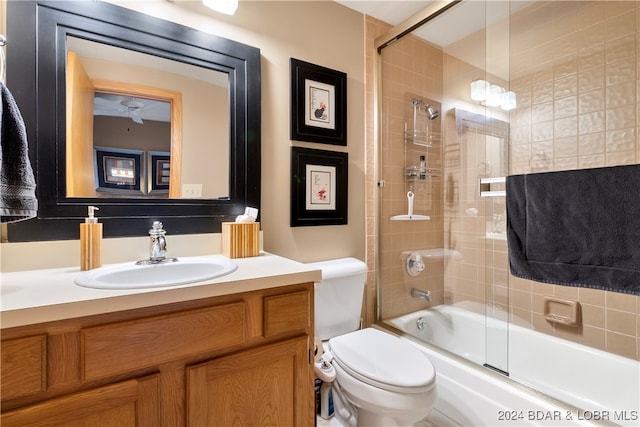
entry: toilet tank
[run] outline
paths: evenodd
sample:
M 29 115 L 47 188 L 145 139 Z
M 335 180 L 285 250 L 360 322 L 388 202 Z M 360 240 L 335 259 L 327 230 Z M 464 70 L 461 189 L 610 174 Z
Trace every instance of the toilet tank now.
M 309 264 L 322 270 L 322 280 L 315 283 L 315 335 L 322 340 L 326 340 L 359 329 L 367 271 L 367 264 L 355 258 L 342 258 Z

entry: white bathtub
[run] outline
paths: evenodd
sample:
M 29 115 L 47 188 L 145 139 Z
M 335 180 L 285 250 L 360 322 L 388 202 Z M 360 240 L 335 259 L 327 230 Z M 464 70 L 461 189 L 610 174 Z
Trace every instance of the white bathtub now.
M 529 329 L 497 321 L 453 305 L 442 305 L 385 321 L 389 325 L 405 333 L 405 337 L 429 356 L 437 371 L 438 398 L 436 409 L 462 426 L 525 426 L 613 425 L 640 426 L 640 362 L 539 333 Z M 482 366 L 488 358 L 492 359 L 492 365 L 509 373 L 509 378 Z M 497 344 L 502 340 L 508 350 L 499 351 L 484 342 Z M 422 342 L 426 342 L 463 356 L 467 360 L 454 356 Z M 424 322 L 424 328 L 420 331 L 417 326 L 420 317 Z

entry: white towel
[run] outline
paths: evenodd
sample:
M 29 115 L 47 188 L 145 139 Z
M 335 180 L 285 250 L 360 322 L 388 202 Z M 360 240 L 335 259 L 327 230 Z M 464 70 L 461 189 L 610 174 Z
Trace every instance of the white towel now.
M 12 95 L 6 86 L 0 82 L 1 109 L 0 114 L 0 222 L 15 222 L 36 217 L 38 204 L 35 194 L 36 183 L 28 154 L 28 144 L 25 126 L 23 119 Z

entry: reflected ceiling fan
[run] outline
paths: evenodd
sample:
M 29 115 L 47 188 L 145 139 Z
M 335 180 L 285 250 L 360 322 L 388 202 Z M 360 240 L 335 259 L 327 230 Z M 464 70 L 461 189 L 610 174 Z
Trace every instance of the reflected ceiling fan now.
M 170 111 L 171 107 L 169 102 L 124 95 L 120 95 L 97 92 L 94 95 L 94 115 L 110 116 L 115 117 L 129 117 L 134 123 L 143 124 L 145 119 L 165 122 L 170 122 Z
M 140 113 L 140 109 L 144 107 L 143 103 L 139 101 L 136 101 L 134 97 L 123 100 L 119 103 L 124 107 L 125 107 L 128 114 L 132 121 L 139 124 L 143 124 L 144 123 L 142 119 L 139 114 Z

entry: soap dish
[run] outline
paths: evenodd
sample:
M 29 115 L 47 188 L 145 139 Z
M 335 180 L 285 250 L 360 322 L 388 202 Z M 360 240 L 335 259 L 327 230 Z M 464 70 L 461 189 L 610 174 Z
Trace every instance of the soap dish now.
M 550 322 L 573 327 L 578 326 L 580 319 L 580 307 L 578 302 L 549 296 L 544 296 L 544 318 Z

